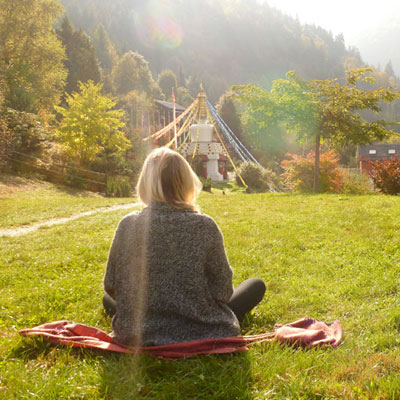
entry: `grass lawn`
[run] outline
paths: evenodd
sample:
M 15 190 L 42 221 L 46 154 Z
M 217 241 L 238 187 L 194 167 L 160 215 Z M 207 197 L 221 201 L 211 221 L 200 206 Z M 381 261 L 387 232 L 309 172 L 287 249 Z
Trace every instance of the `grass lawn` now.
M 271 331 L 275 323 L 286 323 L 307 316 L 327 321 L 341 320 L 345 337 L 342 345 L 335 349 L 298 350 L 274 343 L 253 346 L 248 353 L 219 356 L 202 356 L 182 361 L 161 361 L 150 357 L 108 354 L 97 351 L 56 347 L 39 340 L 19 338 L 18 330 L 54 320 L 66 319 L 95 326 L 108 331 L 111 325 L 101 306 L 103 276 L 110 243 L 117 224 L 126 211 L 119 211 L 87 217 L 20 237 L 0 239 L 0 399 L 15 399 L 312 399 L 339 398 L 352 399 L 400 399 L 400 297 L 399 292 L 400 260 L 400 198 L 375 195 L 365 196 L 262 194 L 203 193 L 199 201 L 203 211 L 215 218 L 224 234 L 227 253 L 234 271 L 234 284 L 253 276 L 263 277 L 267 286 L 266 298 L 242 327 L 243 334 Z
M 55 185 L 36 180 L 0 175 L 0 229 L 25 225 L 47 220 L 53 218 L 58 218 L 67 217 L 77 213 L 103 207 L 134 202 L 134 198 L 108 198 L 91 192 L 81 191 L 61 185 Z

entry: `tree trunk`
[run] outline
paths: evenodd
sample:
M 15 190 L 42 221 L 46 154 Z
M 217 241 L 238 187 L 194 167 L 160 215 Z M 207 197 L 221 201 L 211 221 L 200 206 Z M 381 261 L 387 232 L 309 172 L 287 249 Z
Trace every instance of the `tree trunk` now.
M 316 137 L 315 148 L 315 162 L 314 167 L 315 165 L 314 185 L 314 193 L 318 193 L 319 191 L 319 180 L 320 160 L 320 136 L 319 133 Z

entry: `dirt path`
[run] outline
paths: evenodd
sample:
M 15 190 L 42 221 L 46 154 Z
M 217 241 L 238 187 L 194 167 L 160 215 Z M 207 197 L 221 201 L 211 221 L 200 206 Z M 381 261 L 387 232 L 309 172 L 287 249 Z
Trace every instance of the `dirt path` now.
M 9 228 L 0 230 L 0 237 L 5 236 L 10 236 L 12 237 L 19 236 L 33 232 L 44 226 L 48 227 L 69 222 L 85 216 L 89 216 L 98 213 L 104 213 L 118 210 L 134 208 L 141 204 L 139 202 L 100 208 L 76 214 L 69 217 L 61 218 L 56 218 L 49 220 L 37 223 L 24 227 Z

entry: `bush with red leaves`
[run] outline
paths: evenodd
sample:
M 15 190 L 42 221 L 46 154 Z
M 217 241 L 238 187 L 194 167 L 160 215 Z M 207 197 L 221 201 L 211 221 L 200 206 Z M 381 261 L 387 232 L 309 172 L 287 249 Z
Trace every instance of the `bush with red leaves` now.
M 367 170 L 369 175 L 373 181 L 375 187 L 380 191 L 385 194 L 395 195 L 400 193 L 400 160 L 397 155 L 389 159 L 385 159 L 373 161 L 367 160 L 368 169 Z
M 281 175 L 287 188 L 294 191 L 309 193 L 313 191 L 314 183 L 314 173 L 315 169 L 314 164 L 315 153 L 312 151 L 305 156 L 293 154 L 288 154 L 286 155 L 289 159 L 282 161 L 281 165 L 284 171 L 285 172 Z M 320 154 L 319 188 L 319 192 L 340 192 L 341 188 L 341 183 L 343 176 L 339 169 L 339 159 L 337 154 L 333 150 Z

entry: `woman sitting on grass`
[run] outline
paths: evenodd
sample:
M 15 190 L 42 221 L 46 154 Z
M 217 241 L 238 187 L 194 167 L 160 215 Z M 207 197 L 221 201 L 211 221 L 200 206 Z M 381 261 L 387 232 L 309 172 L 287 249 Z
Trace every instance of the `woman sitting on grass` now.
M 129 214 L 121 220 L 111 246 L 104 282 L 105 293 L 103 301 L 106 312 L 111 316 L 115 340 L 122 344 L 149 346 L 191 341 L 209 338 L 236 336 L 240 331 L 239 320 L 262 300 L 266 285 L 259 279 L 249 279 L 233 290 L 232 281 L 232 272 L 225 253 L 222 234 L 214 220 L 208 216 L 197 211 L 195 201 L 201 189 L 201 183 L 185 159 L 177 153 L 166 148 L 160 148 L 153 151 L 146 159 L 137 186 L 137 192 L 140 199 L 147 206 L 142 211 Z

